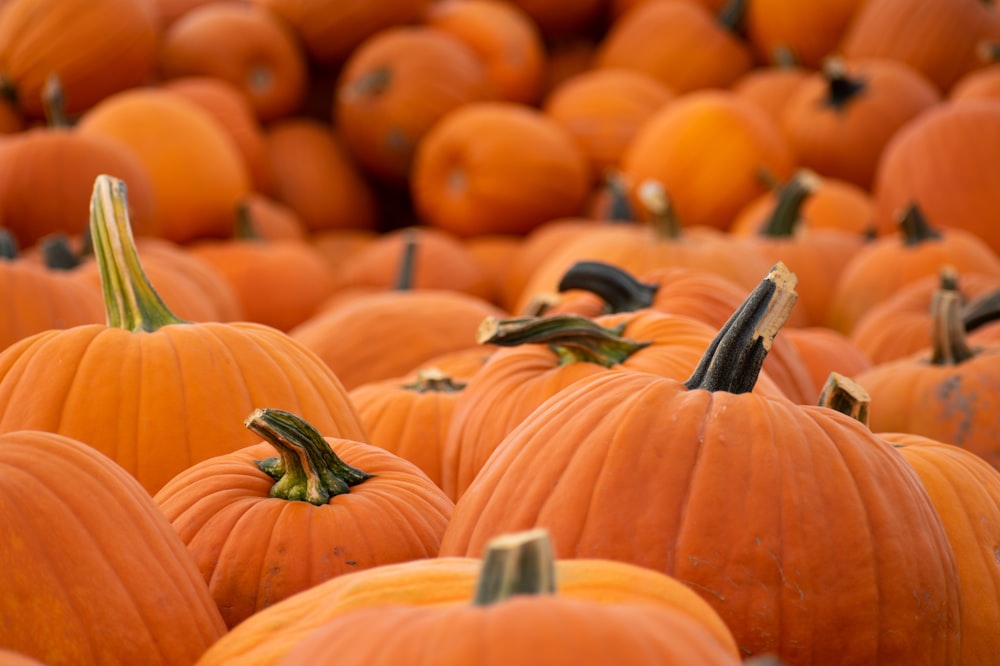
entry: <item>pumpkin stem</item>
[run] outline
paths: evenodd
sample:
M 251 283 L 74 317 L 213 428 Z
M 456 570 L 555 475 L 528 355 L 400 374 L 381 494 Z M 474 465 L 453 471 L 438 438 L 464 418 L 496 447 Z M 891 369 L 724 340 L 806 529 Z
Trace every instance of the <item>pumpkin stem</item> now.
M 135 332 L 152 332 L 166 325 L 188 323 L 171 313 L 151 284 L 142 267 L 133 236 L 128 213 L 126 186 L 122 180 L 106 175 L 99 175 L 96 179 L 91 201 L 90 230 L 95 255 L 98 263 L 107 316 L 107 326 Z
M 793 50 L 784 44 L 779 44 L 772 49 L 771 60 L 773 66 L 783 69 L 793 69 L 799 67 L 799 62 Z
M 946 289 L 938 289 L 933 295 L 931 303 L 932 329 L 932 350 L 931 363 L 938 365 L 957 365 L 976 355 L 969 346 L 961 314 L 961 296 L 957 291 Z
M 976 48 L 977 55 L 983 63 L 990 64 L 1000 61 L 1000 42 L 986 39 L 977 43 Z
M 65 97 L 59 74 L 52 73 L 46 78 L 42 91 L 42 103 L 47 126 L 57 128 L 68 128 L 72 125 L 65 111 Z
M 801 218 L 802 207 L 805 202 L 818 188 L 820 181 L 818 176 L 810 170 L 801 169 L 789 181 L 776 190 L 777 201 L 770 215 L 761 229 L 760 234 L 764 236 L 786 238 L 791 237 Z
M 721 329 L 706 351 L 695 371 L 685 383 L 687 388 L 738 393 L 750 392 L 755 385 L 762 365 L 776 335 L 789 316 L 797 298 L 795 290 L 797 277 L 780 261 L 750 294 Z
M 0 97 L 16 107 L 19 103 L 19 96 L 16 84 L 6 76 L 0 73 Z
M 404 389 L 416 391 L 419 393 L 431 392 L 444 393 L 451 393 L 458 392 L 464 389 L 467 384 L 460 382 L 456 382 L 454 378 L 437 368 L 436 367 L 418 369 L 416 381 L 410 384 L 403 385 Z
M 15 238 L 9 230 L 0 228 L 0 259 L 5 260 L 15 260 L 18 256 L 18 245 Z
M 415 277 L 416 258 L 418 246 L 418 234 L 415 228 L 410 227 L 405 230 L 401 258 L 393 289 L 399 291 L 408 291 L 413 289 Z
M 662 183 L 654 180 L 648 180 L 640 184 L 637 193 L 639 199 L 650 215 L 652 224 L 660 239 L 679 239 L 682 234 L 682 226 L 677 216 L 676 212 Z
M 726 29 L 730 32 L 742 36 L 746 14 L 747 0 L 728 0 L 723 6 L 717 15 L 718 22 Z
M 345 101 L 351 102 L 366 98 L 374 98 L 385 92 L 391 84 L 393 78 L 392 71 L 389 67 L 378 67 L 365 73 L 343 87 L 339 93 L 340 97 Z
M 238 202 L 236 206 L 234 233 L 234 238 L 241 240 L 262 240 L 257 230 L 252 213 L 250 204 L 248 200 L 244 199 Z
M 629 197 L 628 184 L 624 174 L 616 170 L 608 172 L 605 176 L 605 184 L 609 197 L 610 204 L 606 216 L 607 221 L 617 223 L 630 223 L 635 221 L 635 212 Z
M 866 90 L 867 83 L 863 78 L 850 76 L 842 59 L 838 57 L 829 57 L 823 62 L 822 71 L 828 86 L 827 95 L 824 101 L 824 105 L 838 111 L 843 111 L 852 100 Z
M 821 391 L 818 404 L 823 407 L 829 408 L 851 417 L 865 425 L 869 426 L 869 417 L 870 395 L 862 386 L 850 378 L 837 372 L 831 372 Z
M 1000 289 L 979 297 L 965 305 L 962 311 L 963 327 L 967 334 L 986 324 L 1000 319 Z
M 621 329 L 604 328 L 588 317 L 574 314 L 560 314 L 547 317 L 533 317 L 502 319 L 487 317 L 481 324 L 477 333 L 477 343 L 510 347 L 525 344 L 546 344 L 559 356 L 561 365 L 577 362 L 591 362 L 607 367 L 622 363 L 634 353 L 649 345 L 651 341 L 638 341 L 621 337 Z
M 548 531 L 542 528 L 532 530 L 495 537 L 486 546 L 473 602 L 476 606 L 485 606 L 501 602 L 517 594 L 531 595 L 556 594 L 555 558 L 554 551 Z
M 940 232 L 930 225 L 919 206 L 916 202 L 911 202 L 900 216 L 898 225 L 902 234 L 904 246 L 914 246 L 929 241 L 942 238 Z
M 607 304 L 609 313 L 629 312 L 652 306 L 659 285 L 641 282 L 629 272 L 617 266 L 597 261 L 578 261 L 565 272 L 558 285 L 558 291 L 583 290 L 595 294 Z
M 359 484 L 373 476 L 348 465 L 339 458 L 319 431 L 300 417 L 282 410 L 265 408 L 254 410 L 243 423 L 248 429 L 264 438 L 278 450 L 280 457 L 258 461 L 258 468 L 276 480 L 270 491 L 270 496 L 291 501 L 306 501 L 315 505 L 326 505 L 333 496 L 348 493 L 350 487 Z
M 69 271 L 79 267 L 82 262 L 78 255 L 73 251 L 65 234 L 53 234 L 41 241 L 40 246 L 45 266 L 50 269 Z

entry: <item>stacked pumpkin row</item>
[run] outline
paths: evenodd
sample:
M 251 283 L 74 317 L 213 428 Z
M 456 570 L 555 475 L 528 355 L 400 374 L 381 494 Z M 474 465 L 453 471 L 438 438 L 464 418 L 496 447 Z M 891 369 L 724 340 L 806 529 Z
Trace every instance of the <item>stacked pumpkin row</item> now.
M 997 37 L 995 12 L 980 3 L 878 0 L 792 7 L 750 1 L 743 35 L 711 20 L 723 3 L 668 0 L 560 3 L 450 2 L 346 3 L 238 2 L 99 0 L 77 3 L 7 0 L 0 10 L 0 75 L 16 96 L 0 146 L 0 225 L 5 226 L 0 298 L 11 306 L 0 331 L 2 590 L 0 645 L 51 663 L 265 663 L 317 661 L 444 659 L 526 661 L 517 648 L 536 640 L 568 659 L 618 660 L 637 643 L 658 646 L 629 663 L 726 663 L 772 653 L 788 663 L 990 663 L 1000 607 L 996 549 L 1000 504 L 994 370 L 1000 244 L 988 219 L 996 172 L 988 168 L 1000 112 L 975 44 Z M 16 47 L 47 25 L 51 40 L 73 29 L 99 31 L 67 67 L 34 66 L 58 51 Z M 893 22 L 934 27 L 919 41 L 932 57 L 891 42 Z M 474 622 L 504 615 L 504 635 L 487 637 Z M 776 45 L 795 55 L 795 67 L 771 65 Z M 490 652 L 459 655 L 458 635 Z M 589 624 L 567 633 L 564 611 Z M 490 558 L 510 558 L 495 582 Z M 47 24 L 72 6 L 74 20 Z

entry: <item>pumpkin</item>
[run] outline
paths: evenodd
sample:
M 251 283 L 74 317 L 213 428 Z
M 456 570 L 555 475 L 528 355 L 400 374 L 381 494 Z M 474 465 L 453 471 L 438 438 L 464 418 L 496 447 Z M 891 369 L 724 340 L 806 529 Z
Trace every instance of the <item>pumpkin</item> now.
M 454 505 L 416 466 L 380 448 L 352 440 L 324 436 L 309 423 L 288 411 L 256 408 L 245 420 L 246 428 L 266 441 L 204 461 L 181 472 L 156 493 L 154 499 L 192 554 L 229 628 L 259 611 L 305 589 L 344 573 L 396 562 L 436 556 L 441 535 Z
M 658 0 L 639 3 L 614 20 L 599 45 L 594 60 L 594 67 L 630 68 L 651 75 L 672 91 L 679 94 L 711 88 L 726 88 L 751 68 L 755 60 L 749 44 L 736 34 L 735 27 L 739 22 L 742 11 L 717 15 L 704 5 L 686 0 Z
M 503 308 L 504 302 L 503 293 L 509 269 L 517 259 L 522 248 L 523 237 L 511 234 L 490 234 L 464 239 L 463 244 L 467 252 L 478 266 L 486 281 L 488 294 L 487 300 Z
M 941 96 L 933 84 L 911 66 L 891 60 L 863 59 L 846 61 L 835 56 L 826 59 L 822 70 L 808 75 L 788 98 L 781 115 L 780 124 L 802 166 L 810 168 L 822 176 L 842 179 L 869 190 L 872 186 L 883 150 L 897 131 L 918 115 L 938 104 Z
M 595 177 L 604 175 L 608 171 L 617 168 L 627 145 L 645 120 L 675 96 L 672 91 L 650 75 L 631 69 L 598 68 L 588 70 L 564 80 L 549 93 L 544 102 L 543 111 L 574 137 L 588 158 Z
M 608 373 L 576 383 L 544 403 L 504 440 L 457 505 L 441 546 L 441 556 L 477 555 L 494 535 L 542 526 L 551 532 L 557 556 L 613 558 L 662 571 L 687 583 L 717 610 L 732 631 L 744 658 L 771 652 L 788 663 L 872 663 L 878 660 L 932 664 L 959 663 L 961 597 L 955 585 L 956 562 L 941 521 L 919 480 L 899 454 L 855 420 L 833 411 L 751 391 L 762 361 L 794 301 L 794 276 L 779 264 L 755 289 L 710 346 L 687 382 L 643 373 Z
M 871 396 L 873 405 L 870 415 L 871 429 L 880 432 L 910 432 L 967 449 L 983 458 L 995 468 L 1000 468 L 1000 431 L 998 421 L 1000 393 L 997 389 L 995 364 L 1000 346 L 995 342 L 972 347 L 965 333 L 960 310 L 960 295 L 952 289 L 938 289 L 932 303 L 932 329 L 928 346 L 920 352 L 880 364 L 853 377 Z
M 983 67 L 969 71 L 958 79 L 948 92 L 947 99 L 951 101 L 962 101 L 976 99 L 996 99 L 1000 94 L 1000 48 L 1000 41 L 985 41 L 978 50 L 981 60 L 985 63 Z
M 1000 257 L 981 239 L 973 233 L 954 227 L 936 227 L 932 223 L 935 219 L 925 215 L 922 207 L 913 203 L 899 220 L 899 231 L 876 239 L 864 246 L 843 266 L 834 286 L 829 302 L 827 325 L 848 335 L 862 316 L 873 306 L 888 297 L 901 287 L 927 275 L 937 275 L 942 267 L 948 264 L 960 272 L 981 273 L 985 275 L 1000 275 Z
M 353 295 L 338 302 L 336 294 L 326 308 L 290 331 L 291 336 L 322 359 L 349 391 L 367 382 L 397 377 L 415 369 L 432 358 L 445 353 L 476 346 L 475 331 L 486 316 L 503 316 L 503 311 L 482 299 L 446 289 L 414 290 L 383 290 Z
M 225 632 L 225 625 L 189 552 L 141 485 L 119 466 L 84 442 L 53 433 L 21 429 L 0 434 L 0 534 L 3 540 L 0 562 L 0 645 L 53 666 L 128 663 L 167 664 L 192 663 Z
M 549 542 L 536 543 L 533 533 L 496 538 L 485 555 L 473 598 L 462 604 L 368 608 L 342 614 L 307 635 L 276 663 L 331 663 L 368 664 L 381 657 L 390 662 L 427 658 L 446 664 L 571 664 L 616 662 L 632 664 L 740 664 L 729 642 L 720 643 L 701 623 L 682 611 L 659 603 L 603 603 L 563 597 L 556 592 L 556 567 Z M 374 630 L 370 638 L 392 634 L 393 641 L 366 640 L 366 630 Z M 352 638 L 340 643 L 339 637 Z
M 486 66 L 469 45 L 450 33 L 426 26 L 401 26 L 381 31 L 365 41 L 352 53 L 340 72 L 333 101 L 333 123 L 338 129 L 353 157 L 373 176 L 397 186 L 404 185 L 410 177 L 416 152 L 429 130 L 450 111 L 470 103 L 494 98 L 487 74 Z
M 311 234 L 336 229 L 373 230 L 377 224 L 378 208 L 374 191 L 352 159 L 341 134 L 329 125 L 318 120 L 300 117 L 273 122 L 265 130 L 266 149 L 274 188 L 274 197 L 294 211 Z
M 480 102 L 467 104 L 448 113 L 427 133 L 416 152 L 410 188 L 417 213 L 425 224 L 447 230 L 462 237 L 499 233 L 524 234 L 548 220 L 576 215 L 582 210 L 588 193 L 591 176 L 586 158 L 569 134 L 542 112 L 525 106 L 506 102 Z
M 992 156 L 1000 142 L 1000 107 L 989 100 L 968 100 L 960 104 L 942 104 L 914 119 L 897 133 L 884 150 L 874 185 L 875 223 L 881 233 L 893 229 L 894 222 L 911 202 L 916 202 L 929 218 L 939 224 L 968 231 L 978 236 L 996 252 L 1000 254 L 1000 228 L 991 221 L 995 203 L 994 194 L 1000 186 L 1000 173 L 991 167 Z
M 239 205 L 237 212 L 237 221 L 244 217 L 251 230 L 251 235 L 266 240 L 297 240 L 311 243 L 312 239 L 300 217 L 293 209 L 272 197 L 258 192 L 251 192 Z
M 75 131 L 90 136 L 110 138 L 123 143 L 132 151 L 149 174 L 156 203 L 154 220 L 143 232 L 180 243 L 206 237 L 229 237 L 232 233 L 234 212 L 238 202 L 251 188 L 249 172 L 243 159 L 232 140 L 207 111 L 181 96 L 158 87 L 128 89 L 105 98 L 81 117 Z M 151 132 L 149 124 L 154 117 L 157 130 Z
M 124 182 L 103 175 L 96 180 L 92 205 L 91 232 L 99 259 L 108 316 L 107 326 L 98 324 L 42 332 L 19 341 L 0 354 L 0 399 L 6 407 L 0 419 L 0 432 L 24 429 L 46 430 L 77 438 L 113 458 L 152 492 L 193 463 L 254 442 L 240 424 L 245 415 L 261 402 L 298 413 L 329 434 L 364 441 L 364 430 L 341 384 L 322 362 L 289 337 L 272 328 L 252 323 L 183 323 L 166 308 L 143 273 L 128 222 Z
M 744 21 L 747 36 L 761 60 L 771 60 L 776 49 L 786 49 L 798 63 L 807 68 L 818 68 L 830 54 L 836 52 L 843 37 L 864 0 L 824 0 L 820 2 L 803 3 L 785 0 L 754 0 L 747 3 Z
M 392 3 L 373 3 L 368 0 L 251 0 L 256 4 L 272 12 L 291 26 L 297 37 L 304 46 L 310 60 L 325 65 L 339 65 L 368 38 L 385 29 L 419 21 L 432 0 L 399 0 Z
M 253 616 L 220 639 L 198 662 L 199 666 L 212 666 L 237 662 L 250 665 L 270 664 L 293 648 L 307 633 L 339 615 L 362 608 L 391 605 L 435 606 L 466 603 L 473 597 L 483 562 L 476 558 L 449 557 L 428 559 L 383 566 L 343 575 L 294 596 Z M 694 618 L 731 650 L 736 650 L 731 634 L 707 603 L 681 582 L 651 570 L 611 559 L 555 559 L 555 571 L 559 595 L 602 603 L 643 602 L 672 607 Z M 519 544 L 516 551 L 524 553 L 524 563 L 533 562 L 539 554 L 548 557 L 550 550 L 546 534 L 539 530 L 498 540 L 491 544 L 492 551 L 505 544 Z M 507 570 L 513 573 L 521 567 L 515 566 Z
M 498 0 L 439 0 L 431 4 L 423 20 L 425 25 L 447 32 L 464 42 L 486 64 L 486 75 L 497 99 L 530 105 L 536 103 L 541 96 L 545 73 L 546 47 L 538 26 L 526 12 L 514 3 Z
M 158 49 L 157 64 L 160 75 L 168 79 L 193 76 L 220 79 L 239 89 L 245 95 L 256 118 L 264 123 L 287 117 L 298 111 L 304 100 L 308 79 L 306 56 L 295 32 L 272 11 L 253 3 L 245 2 L 213 2 L 191 9 L 165 29 Z
M 0 15 L 0 87 L 16 98 L 18 107 L 27 117 L 41 119 L 44 113 L 43 90 L 49 77 L 54 73 L 60 77 L 65 93 L 65 112 L 75 117 L 109 95 L 144 83 L 154 71 L 156 50 L 159 34 L 156 11 L 147 0 L 7 0 Z
M 783 62 L 783 56 L 775 56 L 775 64 L 758 66 L 748 71 L 731 84 L 730 90 L 755 104 L 769 115 L 778 124 L 786 103 L 801 82 L 808 77 L 813 70 L 792 62 Z
M 780 183 L 791 177 L 796 161 L 791 145 L 773 120 L 755 104 L 729 91 L 713 90 L 683 95 L 666 104 L 640 127 L 622 156 L 621 171 L 634 188 L 649 180 L 662 183 L 682 225 L 728 229 L 740 209 L 768 189 L 764 176 Z

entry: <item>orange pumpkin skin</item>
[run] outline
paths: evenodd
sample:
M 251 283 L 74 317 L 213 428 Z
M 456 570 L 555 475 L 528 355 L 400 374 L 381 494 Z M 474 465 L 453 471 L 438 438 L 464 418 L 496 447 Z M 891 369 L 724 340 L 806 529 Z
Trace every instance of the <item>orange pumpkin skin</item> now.
M 450 33 L 425 26 L 407 26 L 381 31 L 360 45 L 345 63 L 337 82 L 333 106 L 333 120 L 351 153 L 367 172 L 390 183 L 405 184 L 410 176 L 415 154 L 428 131 L 448 112 L 466 104 L 494 98 L 484 63 L 469 46 Z
M 4 469 L 0 490 L 0 565 L 0 644 L 51 665 L 132 663 L 165 664 L 192 663 L 225 632 L 225 626 L 188 551 L 142 487 L 120 467 L 85 443 L 56 434 L 27 430 L 0 434 L 0 468 Z
M 76 116 L 109 95 L 143 83 L 153 74 L 159 30 L 156 11 L 147 0 L 9 0 L 4 6 L 0 22 L 0 87 L 13 89 L 18 99 L 18 106 L 25 115 L 37 119 L 44 116 L 42 92 L 49 76 L 57 72 L 63 88 L 67 115 Z
M 0 144 L 0 224 L 15 236 L 20 247 L 27 248 L 49 234 L 60 232 L 69 235 L 79 234 L 87 227 L 86 215 L 94 180 L 101 172 L 114 174 L 128 183 L 130 210 L 138 233 L 152 228 L 158 203 L 152 180 L 145 166 L 127 147 L 105 137 L 91 136 L 60 128 L 34 128 L 5 138 Z
M 195 76 L 205 76 L 223 80 L 246 94 L 256 118 L 265 123 L 293 115 L 304 101 L 308 81 L 306 56 L 294 32 L 271 11 L 249 2 L 216 2 L 193 8 L 164 31 L 158 53 L 158 68 L 162 76 L 168 79 Z
M 868 190 L 850 182 L 834 178 L 821 178 L 814 191 L 803 204 L 797 226 L 806 229 L 835 229 L 849 231 L 862 236 L 874 232 L 873 225 L 875 207 L 872 195 Z M 750 235 L 760 232 L 776 202 L 776 192 L 771 190 L 754 199 L 742 209 L 733 222 L 729 230 L 735 234 Z
M 729 88 L 736 94 L 754 103 L 768 114 L 775 122 L 779 122 L 786 102 L 812 70 L 797 66 L 774 65 L 755 67 L 747 72 L 733 83 Z
M 585 663 L 625 663 L 637 666 L 700 664 L 707 666 L 739 665 L 740 659 L 725 650 L 706 630 L 678 611 L 651 604 L 618 605 L 598 604 L 562 598 L 556 595 L 519 596 L 486 608 L 473 606 L 370 608 L 343 615 L 311 633 L 276 664 L 290 665 L 302 663 L 364 665 L 383 658 L 385 663 L 400 663 L 409 659 L 430 659 L 442 664 L 477 664 L 495 666 L 512 663 L 543 666 L 568 666 Z M 386 631 L 395 639 L 385 642 Z
M 549 400 L 507 438 L 457 504 L 440 550 L 442 556 L 475 555 L 493 535 L 539 526 L 550 530 L 557 557 L 608 557 L 647 566 L 685 581 L 705 598 L 726 621 L 745 656 L 773 652 L 785 661 L 817 664 L 872 663 L 878 659 L 922 664 L 959 663 L 960 631 L 955 559 L 940 521 L 918 478 L 894 450 L 850 417 L 819 407 L 793 405 L 788 399 L 686 388 L 682 382 L 641 373 L 612 373 L 579 382 Z M 852 502 L 836 502 L 849 487 Z M 567 511 L 570 506 L 585 506 L 587 511 Z M 915 599 L 913 588 L 927 591 Z
M 392 605 L 434 606 L 467 602 L 473 595 L 481 561 L 475 558 L 441 557 L 382 566 L 337 577 L 260 612 L 232 630 L 212 646 L 198 662 L 199 666 L 220 666 L 233 663 L 261 666 L 274 663 L 312 631 L 340 614 L 369 607 Z M 560 596 L 607 603 L 644 602 L 672 607 L 696 619 L 735 654 L 736 646 L 729 631 L 710 607 L 687 586 L 674 579 L 649 569 L 611 560 L 574 558 L 555 561 Z
M 151 179 L 156 203 L 155 219 L 145 233 L 181 243 L 204 237 L 228 237 L 232 235 L 234 214 L 238 201 L 251 189 L 249 172 L 236 146 L 209 113 L 183 97 L 158 88 L 135 88 L 107 97 L 85 114 L 76 127 L 77 132 L 121 140 L 133 151 L 146 168 Z M 156 118 L 157 132 L 150 132 L 150 118 Z
M 864 0 L 823 0 L 807 3 L 784 0 L 758 0 L 747 4 L 745 17 L 746 33 L 761 60 L 770 61 L 774 59 L 776 49 L 787 49 L 797 63 L 805 67 L 815 68 L 820 66 L 824 58 L 835 52 L 859 7 L 864 4 Z
M 268 496 L 275 480 L 257 468 L 256 462 L 275 456 L 275 448 L 264 442 L 204 461 L 181 472 L 155 495 L 154 500 L 190 550 L 229 628 L 235 626 L 254 613 L 331 578 L 350 572 L 408 560 L 434 557 L 454 505 L 415 465 L 378 447 L 351 440 L 330 437 L 326 440 L 344 462 L 374 476 L 320 505 Z
M 894 222 L 903 208 L 913 201 L 918 203 L 929 219 L 944 226 L 962 229 L 976 234 L 996 252 L 1000 254 L 1000 226 L 993 223 L 995 193 L 1000 187 L 1000 172 L 992 167 L 992 158 L 1000 144 L 1000 108 L 990 100 L 968 100 L 960 104 L 942 104 L 916 118 L 899 131 L 885 148 L 874 185 L 875 219 L 877 230 L 882 234 L 894 228 Z M 951 187 L 946 184 L 957 178 L 962 185 Z
M 650 178 L 663 184 L 683 226 L 703 225 L 727 230 L 740 209 L 768 189 L 760 178 L 762 169 L 780 182 L 790 177 L 797 161 L 791 147 L 772 119 L 755 105 L 731 92 L 714 90 L 693 93 L 668 102 L 639 129 L 623 155 L 621 165 L 624 175 L 636 186 Z
M 569 134 L 543 113 L 522 105 L 498 102 L 481 102 L 467 105 L 448 113 L 425 137 L 416 154 L 410 188 L 418 214 L 426 224 L 442 228 L 463 237 L 499 233 L 524 234 L 548 220 L 574 215 L 581 211 L 588 196 L 591 176 L 586 159 Z

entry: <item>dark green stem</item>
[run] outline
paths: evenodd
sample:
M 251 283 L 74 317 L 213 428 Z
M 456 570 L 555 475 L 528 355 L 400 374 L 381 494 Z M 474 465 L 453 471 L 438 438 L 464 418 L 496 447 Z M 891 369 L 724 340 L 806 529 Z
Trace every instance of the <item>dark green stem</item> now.
M 965 305 L 962 311 L 962 317 L 964 328 L 967 333 L 973 331 L 986 324 L 1000 319 L 1000 290 L 996 290 L 976 298 Z
M 547 530 L 541 528 L 533 530 L 495 537 L 486 547 L 473 601 L 476 606 L 486 606 L 503 601 L 515 595 L 532 595 L 555 594 L 556 590 L 555 558 L 552 544 Z
M 15 260 L 18 256 L 18 245 L 16 240 L 9 230 L 0 228 L 0 260 Z
M 285 411 L 267 408 L 254 410 L 243 423 L 248 429 L 264 438 L 278 450 L 280 457 L 258 461 L 258 467 L 277 481 L 270 490 L 270 496 L 293 501 L 306 501 L 315 505 L 326 505 L 332 497 L 349 492 L 350 487 L 360 484 L 373 476 L 343 462 L 332 449 L 328 441 L 312 426 L 300 417 Z
M 763 363 L 777 333 L 787 320 L 797 298 L 795 290 L 796 276 L 780 261 L 752 292 L 721 329 L 706 351 L 695 371 L 685 383 L 688 389 L 699 389 L 711 391 L 724 391 L 737 394 L 753 391 Z
M 928 241 L 940 239 L 942 234 L 930 225 L 919 206 L 916 202 L 911 202 L 901 216 L 898 225 L 903 238 L 904 245 L 915 246 Z
M 237 202 L 235 217 L 234 238 L 242 240 L 249 240 L 253 241 L 262 240 L 255 225 L 249 201 L 244 199 Z
M 612 171 L 605 175 L 605 181 L 610 203 L 606 216 L 607 221 L 617 223 L 634 223 L 636 216 L 629 195 L 629 189 L 624 175 L 617 171 Z
M 802 207 L 805 202 L 815 191 L 819 183 L 818 176 L 808 170 L 800 170 L 786 183 L 778 188 L 776 192 L 776 203 L 769 217 L 759 233 L 764 236 L 786 238 L 793 236 L 795 230 L 801 218 Z
M 65 111 L 65 99 L 61 80 L 57 74 L 51 74 L 44 82 L 42 93 L 43 108 L 48 126 L 53 127 L 67 128 L 72 125 Z
M 610 312 L 614 313 L 629 312 L 649 307 L 653 304 L 659 285 L 641 282 L 629 272 L 617 266 L 597 261 L 579 261 L 568 269 L 559 282 L 557 291 L 582 290 L 595 294 L 606 303 Z
M 608 367 L 622 363 L 633 354 L 652 343 L 648 341 L 638 341 L 621 337 L 621 329 L 612 329 L 601 326 L 590 318 L 573 314 L 562 314 L 546 317 L 533 317 L 502 319 L 490 317 L 483 321 L 477 333 L 477 342 L 507 347 L 529 344 L 548 344 L 560 358 L 560 363 L 585 362 L 595 363 Z
M 79 267 L 81 263 L 80 259 L 70 246 L 68 238 L 63 234 L 54 234 L 41 241 L 41 250 L 46 267 L 55 270 L 69 271 Z
M 830 57 L 823 62 L 823 72 L 828 86 L 827 95 L 824 101 L 824 105 L 837 111 L 842 111 L 859 95 L 865 91 L 867 84 L 863 78 L 850 76 L 847 71 L 845 65 L 841 59 L 836 57 Z
M 414 284 L 415 278 L 416 259 L 418 244 L 418 233 L 416 229 L 411 227 L 403 230 L 403 244 L 400 262 L 393 288 L 398 291 L 407 291 L 412 289 Z
M 108 326 L 135 332 L 152 332 L 166 325 L 188 323 L 171 313 L 151 284 L 141 265 L 129 221 L 126 187 L 124 181 L 107 175 L 99 175 L 96 180 L 91 201 L 90 232 L 100 272 Z
M 717 19 L 722 26 L 734 35 L 743 36 L 746 12 L 747 0 L 728 0 L 717 15 Z

